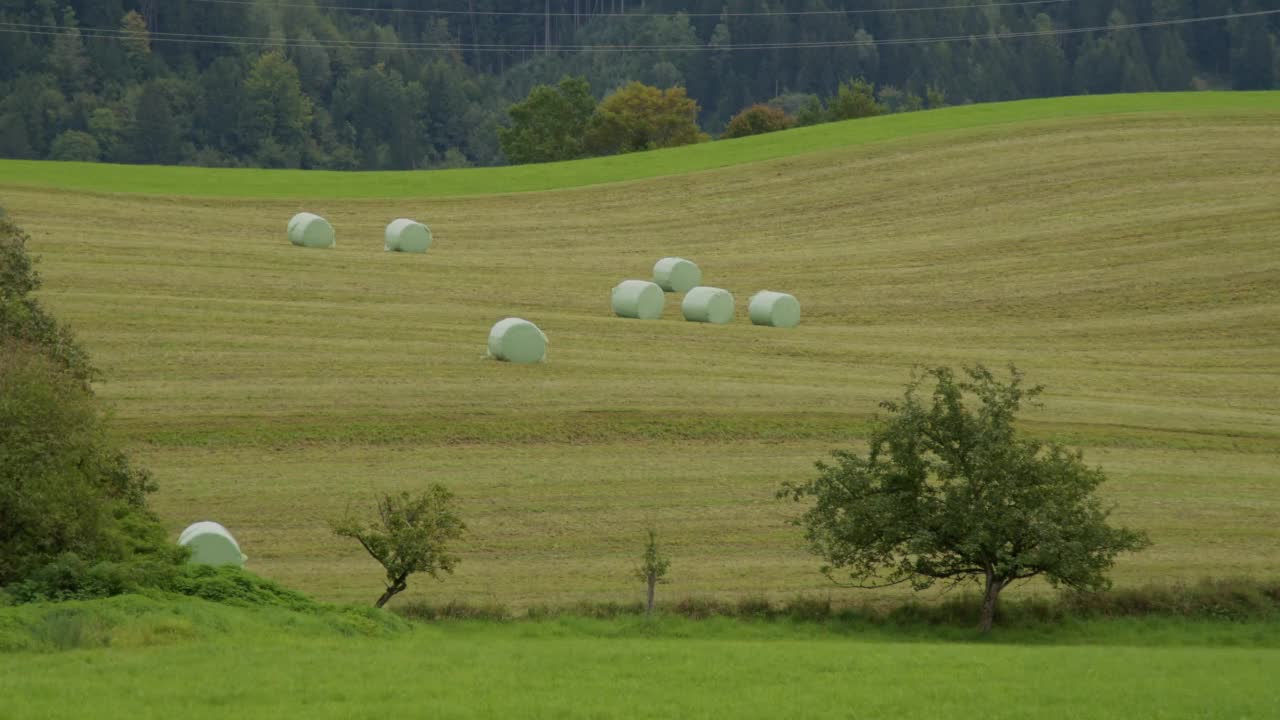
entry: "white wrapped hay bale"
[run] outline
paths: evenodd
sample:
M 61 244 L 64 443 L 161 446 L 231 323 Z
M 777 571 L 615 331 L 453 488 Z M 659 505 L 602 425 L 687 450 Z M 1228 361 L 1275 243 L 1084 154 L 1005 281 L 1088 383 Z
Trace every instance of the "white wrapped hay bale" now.
M 288 225 L 288 236 L 293 245 L 312 248 L 333 248 L 336 244 L 336 237 L 333 227 L 323 218 L 315 214 L 303 212 L 296 215 L 291 219 Z
M 534 363 L 542 361 L 545 357 L 548 341 L 546 336 L 534 323 L 518 318 L 507 318 L 494 325 L 489 335 L 488 342 L 489 355 L 498 360 L 516 363 Z
M 409 219 L 402 218 L 392 221 L 386 228 L 384 250 L 413 253 L 425 253 L 432 244 L 433 238 L 431 231 L 425 224 Z
M 786 328 L 792 328 L 799 324 L 801 315 L 800 304 L 794 296 L 785 293 L 769 291 L 760 291 L 750 299 L 748 311 L 752 324 L 759 325 Z
M 686 259 L 674 257 L 667 257 L 660 260 L 654 265 L 654 278 L 653 282 L 666 292 L 684 293 L 701 284 L 702 276 L 701 271 L 696 264 Z
M 640 319 L 657 319 L 661 317 L 665 304 L 665 296 L 663 291 L 656 283 L 640 280 L 625 280 L 612 289 L 612 307 L 615 313 L 621 317 Z
M 689 290 L 682 301 L 682 311 L 685 319 L 689 321 L 719 324 L 725 324 L 732 320 L 734 312 L 734 297 L 725 289 L 699 286 Z
M 184 530 L 179 537 L 178 544 L 190 548 L 192 552 L 190 562 L 194 564 L 243 566 L 247 558 L 241 551 L 237 543 L 226 528 L 215 522 L 205 521 L 193 524 Z

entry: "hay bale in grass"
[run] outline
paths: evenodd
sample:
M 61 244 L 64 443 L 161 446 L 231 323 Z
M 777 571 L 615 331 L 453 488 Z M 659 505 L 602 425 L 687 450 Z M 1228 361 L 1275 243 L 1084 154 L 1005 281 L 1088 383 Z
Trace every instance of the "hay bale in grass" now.
M 789 294 L 770 291 L 761 291 L 752 297 L 749 303 L 748 313 L 752 323 L 758 325 L 786 328 L 792 328 L 799 324 L 801 314 L 800 305 L 795 297 Z
M 665 296 L 662 290 L 656 283 L 640 280 L 625 280 L 612 289 L 612 307 L 615 313 L 621 317 L 640 319 L 657 319 L 661 317 L 665 304 Z
M 725 324 L 732 320 L 734 312 L 734 297 L 725 289 L 699 286 L 689 290 L 682 301 L 682 311 L 685 319 L 689 321 L 719 324 Z
M 534 323 L 518 318 L 507 318 L 496 323 L 491 330 L 488 340 L 489 355 L 498 360 L 516 363 L 534 363 L 542 361 L 545 357 L 548 341 L 546 336 Z
M 190 548 L 192 552 L 190 562 L 195 564 L 243 566 L 247 558 L 241 551 L 238 544 L 225 527 L 215 522 L 205 521 L 193 524 L 184 530 L 179 537 L 178 544 Z
M 667 257 L 659 260 L 654 267 L 654 277 L 653 282 L 666 292 L 684 293 L 701 284 L 702 275 L 701 271 L 696 264 L 683 258 Z
M 336 244 L 336 237 L 333 227 L 323 218 L 315 214 L 303 212 L 296 215 L 291 219 L 288 225 L 288 236 L 293 245 L 312 248 L 333 248 Z
M 413 220 L 401 218 L 393 221 L 386 228 L 384 250 L 413 253 L 425 253 L 431 245 L 433 240 L 432 233 L 426 225 Z

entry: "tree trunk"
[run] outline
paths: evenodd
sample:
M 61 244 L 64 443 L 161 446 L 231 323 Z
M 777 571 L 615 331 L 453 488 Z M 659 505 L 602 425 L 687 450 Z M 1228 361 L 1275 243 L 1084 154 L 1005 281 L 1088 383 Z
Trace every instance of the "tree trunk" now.
M 651 616 L 653 611 L 655 600 L 655 592 L 657 581 L 657 576 L 653 573 L 649 573 L 647 580 L 647 593 L 646 616 Z
M 380 609 L 395 595 L 407 588 L 407 574 L 399 578 L 393 583 L 388 586 L 385 591 L 375 603 L 375 608 Z
M 1004 586 L 1003 581 L 996 579 L 992 573 L 988 571 L 979 627 L 979 631 L 983 634 L 989 633 L 992 629 L 997 608 L 999 594 Z

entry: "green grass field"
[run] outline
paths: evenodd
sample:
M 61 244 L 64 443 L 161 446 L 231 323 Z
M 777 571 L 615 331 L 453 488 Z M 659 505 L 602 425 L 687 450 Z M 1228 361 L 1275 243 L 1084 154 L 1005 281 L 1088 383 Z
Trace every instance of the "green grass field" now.
M 220 606 L 193 600 L 162 602 L 126 597 L 59 607 L 0 610 L 0 642 L 29 642 L 28 649 L 0 653 L 0 714 L 7 718 L 82 718 L 89 707 L 94 718 L 247 717 L 378 718 L 390 717 L 655 718 L 965 717 L 1069 719 L 1190 718 L 1208 719 L 1269 718 L 1280 713 L 1273 672 L 1280 661 L 1280 626 L 1274 623 L 1108 620 L 1006 630 L 985 643 L 952 629 L 891 629 L 846 624 L 660 619 L 587 620 L 576 618 L 500 624 L 473 621 L 409 627 L 402 623 L 341 623 L 331 617 Z
M 809 127 L 761 137 L 661 151 L 554 164 L 425 172 L 309 172 L 122 166 L 98 164 L 0 160 L 0 183 L 107 192 L 132 192 L 165 195 L 268 198 L 433 198 L 549 190 L 684 174 L 878 142 L 982 127 L 1122 113 L 1165 112 L 1218 114 L 1224 111 L 1274 111 L 1280 104 L 1276 92 L 1189 92 L 1177 93 L 1089 96 L 982 104 Z
M 880 399 L 897 395 L 915 363 L 1015 363 L 1049 390 L 1044 409 L 1027 412 L 1027 431 L 1078 445 L 1114 479 L 1105 490 L 1121 521 L 1149 531 L 1157 545 L 1120 563 L 1114 576 L 1121 585 L 1227 575 L 1280 575 L 1280 322 L 1280 169 L 1280 93 L 1092 97 L 967 107 L 848 123 L 674 151 L 549 166 L 434 173 L 343 175 L 0 162 L 0 205 L 31 232 L 47 283 L 42 299 L 75 327 L 106 375 L 99 391 L 115 405 L 117 426 L 162 485 L 154 503 L 175 534 L 190 521 L 215 518 L 238 535 L 254 571 L 327 600 L 371 602 L 379 591 L 379 569 L 357 549 L 330 536 L 326 519 L 368 505 L 375 491 L 443 481 L 456 490 L 471 529 L 457 574 L 445 583 L 415 582 L 408 597 L 525 604 L 637 599 L 642 589 L 630 576 L 647 525 L 655 526 L 674 558 L 667 596 L 771 597 L 834 593 L 786 520 L 796 510 L 772 497 L 781 480 L 803 477 L 829 449 L 859 443 Z M 682 322 L 675 297 L 660 322 L 612 318 L 608 290 L 621 279 L 647 277 L 657 257 L 688 256 L 738 298 L 738 320 L 718 328 Z M 535 320 L 551 337 L 550 362 L 529 368 L 485 359 L 487 328 L 508 314 Z M 792 332 L 751 326 L 744 317 L 747 298 L 765 288 L 795 293 L 805 307 L 805 322 Z M 430 222 L 437 244 L 426 257 L 382 253 L 382 227 L 401 215 Z M 329 216 L 340 236 L 333 251 L 295 249 L 284 238 L 285 222 L 302 208 Z

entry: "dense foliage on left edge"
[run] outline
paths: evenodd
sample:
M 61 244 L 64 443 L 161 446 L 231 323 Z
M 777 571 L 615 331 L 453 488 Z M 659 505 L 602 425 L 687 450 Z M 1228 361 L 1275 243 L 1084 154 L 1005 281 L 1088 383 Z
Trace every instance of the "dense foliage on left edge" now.
M 148 472 L 132 465 L 112 436 L 102 406 L 88 383 L 93 374 L 87 355 L 67 329 L 51 317 L 30 294 L 41 284 L 26 248 L 27 236 L 15 224 L 0 218 L 0 585 L 13 595 L 37 598 L 59 594 L 73 596 L 112 594 L 117 589 L 146 585 L 149 575 L 180 565 L 186 554 L 168 541 L 158 518 L 146 507 L 146 496 L 156 488 Z

